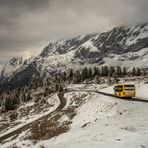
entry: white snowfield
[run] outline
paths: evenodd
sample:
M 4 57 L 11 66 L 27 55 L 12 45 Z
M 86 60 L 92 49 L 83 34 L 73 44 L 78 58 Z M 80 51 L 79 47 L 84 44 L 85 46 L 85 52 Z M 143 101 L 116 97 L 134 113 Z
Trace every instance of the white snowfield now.
M 100 52 L 100 51 L 97 47 L 96 48 L 90 40 L 88 41 L 81 45 L 81 46 L 87 48 L 85 49 L 89 49 L 90 52 Z
M 148 103 L 132 101 L 105 96 L 94 92 L 79 91 L 81 92 L 70 92 L 65 94 L 65 98 L 67 99 L 67 107 L 72 101 L 75 96 L 82 96 L 79 94 L 85 94 L 86 96 L 84 101 L 82 105 L 77 108 L 77 115 L 73 118 L 70 130 L 68 132 L 56 137 L 49 140 L 41 141 L 34 145 L 34 144 L 29 141 L 23 141 L 18 138 L 1 146 L 4 148 L 16 142 L 18 147 L 24 148 L 28 147 L 35 148 L 40 148 L 41 145 L 47 148 L 107 148 L 148 148 Z M 113 86 L 99 85 L 94 84 L 92 85 L 72 85 L 68 88 L 83 89 L 87 89 L 98 90 L 104 92 L 113 93 Z M 148 84 L 139 83 L 141 84 L 136 84 L 137 91 L 137 95 L 143 99 L 148 99 Z M 63 120 L 68 120 L 68 118 L 64 118 Z M 19 137 L 23 136 L 25 134 L 23 133 Z
M 85 102 L 77 111 L 77 114 L 73 120 L 70 131 L 57 137 L 50 140 L 44 141 L 39 142 L 36 146 L 32 146 L 38 148 L 41 144 L 47 148 L 76 148 L 74 147 L 81 148 L 120 148 L 147 148 L 148 146 L 148 103 L 129 101 L 120 99 L 116 99 L 111 97 L 105 96 L 95 93 L 89 93 Z M 137 84 L 137 95 L 144 99 L 148 99 L 148 84 Z M 100 90 L 104 92 L 113 93 L 113 86 L 109 87 Z M 90 85 L 89 89 L 90 88 L 97 88 L 95 89 L 101 88 L 106 86 L 94 85 Z M 69 93 L 66 95 L 67 99 L 72 99 L 72 93 Z M 81 87 L 80 85 L 76 85 L 76 88 Z M 77 91 L 76 94 L 80 94 Z M 80 93 L 86 93 L 85 91 Z
M 111 54 L 107 57 L 104 58 L 104 60 L 106 64 L 106 65 L 110 66 L 114 65 L 115 66 L 119 66 L 119 65 L 123 67 L 128 67 L 130 71 L 132 67 L 136 67 L 147 68 L 148 66 L 147 62 L 148 60 L 148 48 L 144 48 L 139 51 L 134 52 L 130 52 L 119 55 L 115 54 Z

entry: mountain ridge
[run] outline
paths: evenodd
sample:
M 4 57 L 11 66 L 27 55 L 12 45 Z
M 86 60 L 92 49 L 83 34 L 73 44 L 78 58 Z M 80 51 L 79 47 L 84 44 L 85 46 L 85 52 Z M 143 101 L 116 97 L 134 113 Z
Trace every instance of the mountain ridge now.
M 24 82 L 30 81 L 31 77 L 35 74 L 41 77 L 48 76 L 57 72 L 58 71 L 65 71 L 70 68 L 78 69 L 84 66 L 101 66 L 105 65 L 112 66 L 125 66 L 130 68 L 136 66 L 141 68 L 148 67 L 147 60 L 148 62 L 148 23 L 143 23 L 145 24 L 141 24 L 130 26 L 119 26 L 115 27 L 111 30 L 106 32 L 94 34 L 89 34 L 84 36 L 80 36 L 65 40 L 66 39 L 48 43 L 48 45 L 44 47 L 41 53 L 36 57 L 32 58 L 21 65 L 12 73 L 7 77 L 7 81 L 5 80 L 0 83 L 1 87 L 14 84 L 21 79 L 21 83 L 24 84 Z M 28 71 L 26 72 L 23 71 Z M 27 81 L 26 79 L 27 76 Z

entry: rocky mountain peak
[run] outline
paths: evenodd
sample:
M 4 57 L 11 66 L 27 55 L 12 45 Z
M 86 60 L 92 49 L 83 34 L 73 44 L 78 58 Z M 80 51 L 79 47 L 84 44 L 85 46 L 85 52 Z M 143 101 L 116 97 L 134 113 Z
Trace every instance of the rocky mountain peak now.
M 41 53 L 40 56 L 45 57 L 47 57 L 53 55 L 60 54 L 64 54 L 69 52 L 73 50 L 74 49 L 78 48 L 81 44 L 85 43 L 85 42 L 90 39 L 95 35 L 93 34 L 88 34 L 90 35 L 80 36 L 73 38 L 65 40 L 61 40 L 49 43 L 50 44 L 46 46 Z
M 21 57 L 14 57 L 11 59 L 10 60 L 8 63 L 13 66 L 20 65 L 22 65 L 24 61 L 25 60 Z
M 25 60 L 21 58 L 14 58 L 10 60 L 8 64 L 5 65 L 3 71 L 1 72 L 3 76 L 9 77 L 9 82 L 8 80 L 6 84 L 4 80 L 3 82 L 5 86 L 10 84 L 17 83 L 20 87 L 21 85 L 16 81 L 21 79 L 22 84 L 27 83 L 26 80 L 30 81 L 30 77 L 35 74 L 41 77 L 48 76 L 52 73 L 52 74 L 58 71 L 65 71 L 70 68 L 81 68 L 81 65 L 86 66 L 92 66 L 92 64 L 96 66 L 108 65 L 109 66 L 116 66 L 135 67 L 142 67 L 140 68 L 147 67 L 148 57 L 148 23 L 143 23 L 145 24 L 141 24 L 130 26 L 119 26 L 115 27 L 111 30 L 106 32 L 86 35 L 78 36 L 74 38 L 62 40 L 51 42 L 43 49 L 40 55 L 30 60 Z M 13 75 L 13 79 L 9 76 Z

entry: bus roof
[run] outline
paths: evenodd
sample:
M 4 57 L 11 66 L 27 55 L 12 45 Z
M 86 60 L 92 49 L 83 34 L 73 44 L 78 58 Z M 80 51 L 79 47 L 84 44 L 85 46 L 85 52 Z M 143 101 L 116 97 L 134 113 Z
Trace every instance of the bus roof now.
M 116 84 L 116 86 L 122 86 L 126 85 L 131 86 L 135 86 L 135 84 L 131 84 L 125 83 L 127 84 L 124 83 L 120 83 L 122 84 Z

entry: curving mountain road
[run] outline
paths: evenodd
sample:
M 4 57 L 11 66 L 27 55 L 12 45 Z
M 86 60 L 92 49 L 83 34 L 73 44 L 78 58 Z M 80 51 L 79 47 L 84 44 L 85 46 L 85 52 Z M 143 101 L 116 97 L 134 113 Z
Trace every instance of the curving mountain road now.
M 81 89 L 79 90 L 70 90 L 66 92 L 80 92 L 84 91 L 88 92 L 92 92 L 107 96 L 112 97 L 116 99 L 121 99 L 127 101 L 139 102 L 148 103 L 148 100 L 137 98 L 136 97 L 132 98 L 123 98 L 116 96 L 113 94 L 108 93 L 94 90 Z
M 56 95 L 59 97 L 60 103 L 59 105 L 55 110 L 44 116 L 42 116 L 42 117 L 27 124 L 17 129 L 16 130 L 4 135 L 0 137 L 0 143 L 3 143 L 1 142 L 15 135 L 17 135 L 21 133 L 21 132 L 26 130 L 30 128 L 33 124 L 45 118 L 50 117 L 55 113 L 61 110 L 65 107 L 66 103 L 66 99 L 64 97 L 64 92 L 60 92 Z

